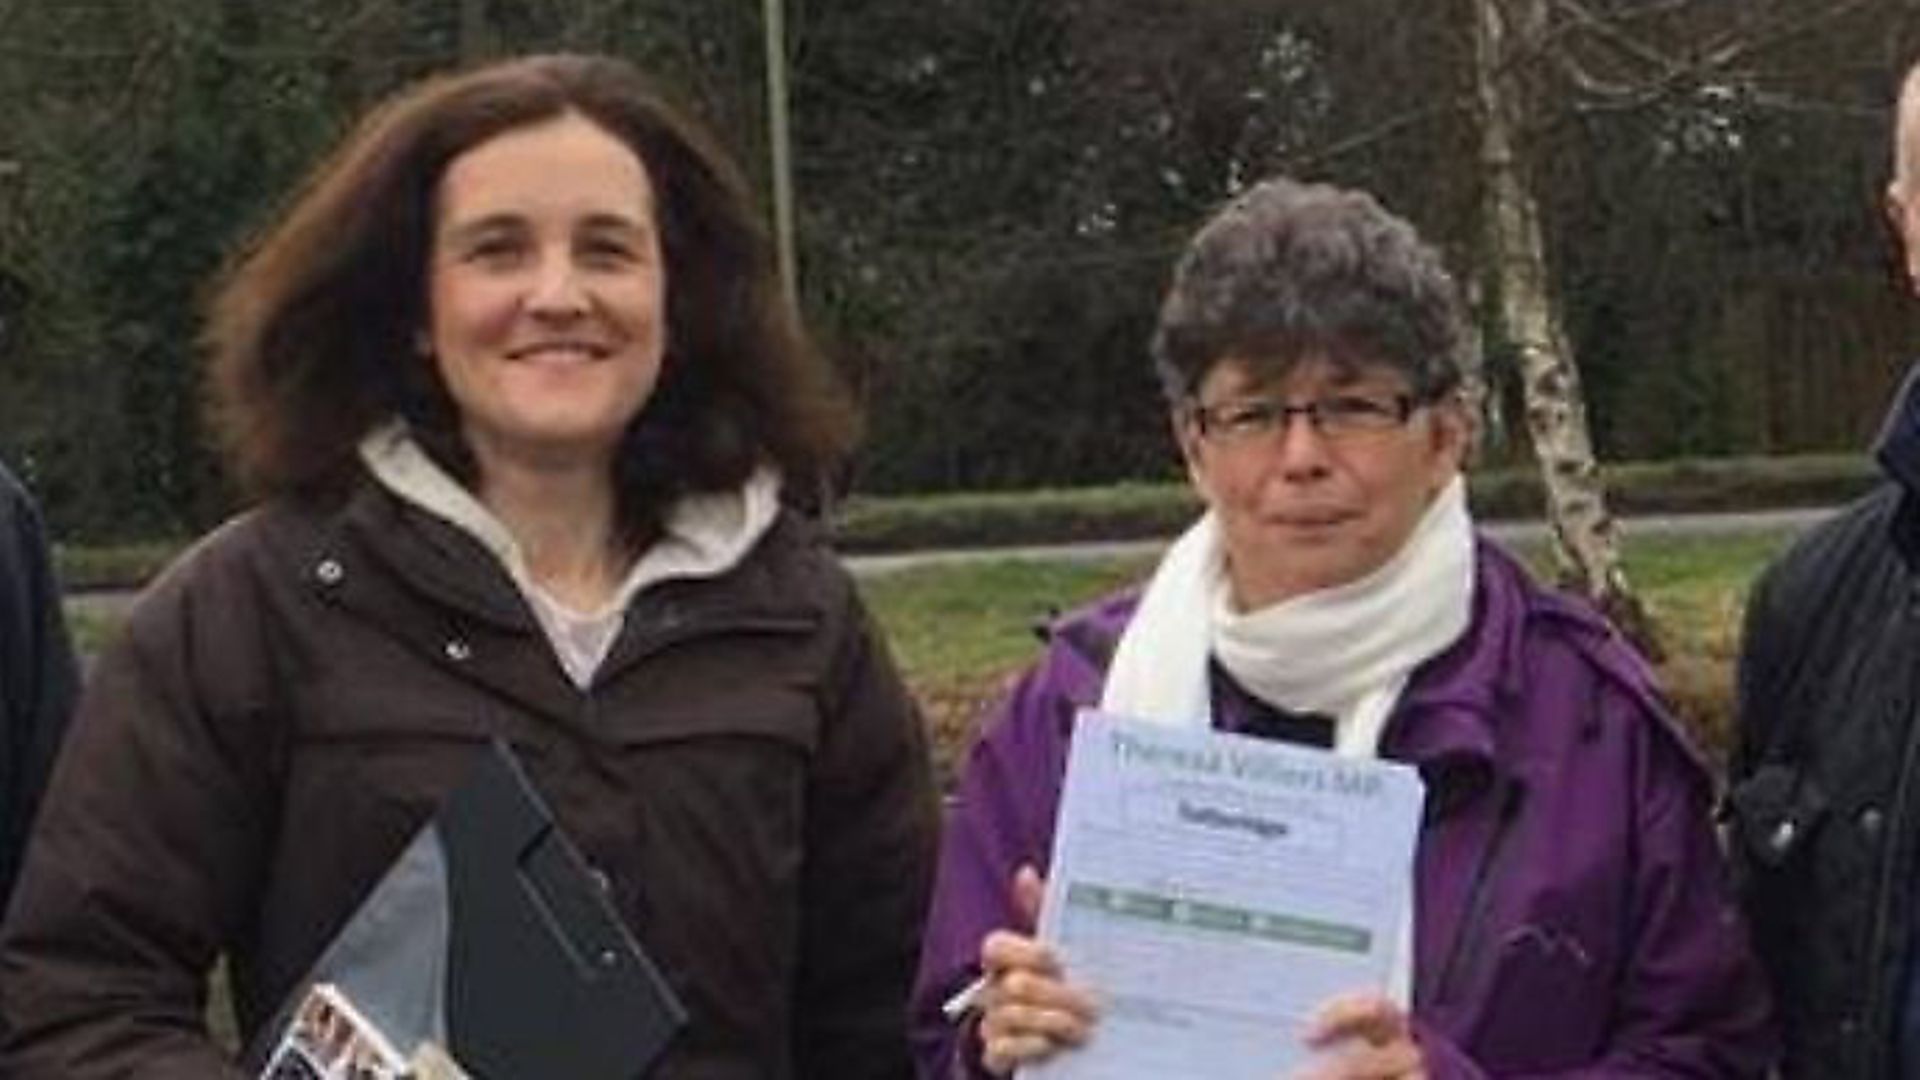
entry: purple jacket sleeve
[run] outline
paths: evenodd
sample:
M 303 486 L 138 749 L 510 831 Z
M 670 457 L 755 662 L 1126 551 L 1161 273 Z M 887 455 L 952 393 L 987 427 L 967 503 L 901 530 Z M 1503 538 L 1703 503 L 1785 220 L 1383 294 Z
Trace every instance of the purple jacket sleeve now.
M 1778 1053 L 1769 995 L 1733 898 L 1725 860 L 1709 820 L 1706 784 L 1682 739 L 1663 715 L 1630 717 L 1644 734 L 1639 773 L 1631 790 L 1636 827 L 1629 922 L 1622 927 L 1628 952 L 1613 995 L 1614 1011 L 1604 1045 L 1593 1060 L 1566 1069 L 1498 1074 L 1558 1080 L 1618 1080 L 1659 1077 L 1767 1077 Z M 1430 1080 L 1477 1080 L 1492 1074 L 1451 1038 L 1416 1019 L 1414 1031 L 1425 1052 Z M 1614 704 L 1632 711 L 1643 704 L 1616 700 Z
M 934 895 L 912 999 L 910 1021 L 916 1063 L 924 1080 L 985 1077 L 971 1020 L 949 1021 L 941 1013 L 941 1004 L 978 975 L 980 941 L 992 930 L 1017 924 L 1010 893 L 1014 874 L 1023 863 L 1046 870 L 1075 702 L 1062 689 L 1064 666 L 1074 662 L 1057 650 L 1016 684 L 973 748 L 947 818 Z
M 1778 1052 L 1770 997 L 1732 891 L 1726 860 L 1710 822 L 1709 792 L 1674 742 L 1655 733 L 1637 798 L 1640 841 L 1633 890 L 1633 923 L 1625 929 L 1632 953 L 1619 995 L 1620 1007 L 1610 1045 L 1601 1061 L 1580 1076 L 1762 1076 L 1768 1072 Z

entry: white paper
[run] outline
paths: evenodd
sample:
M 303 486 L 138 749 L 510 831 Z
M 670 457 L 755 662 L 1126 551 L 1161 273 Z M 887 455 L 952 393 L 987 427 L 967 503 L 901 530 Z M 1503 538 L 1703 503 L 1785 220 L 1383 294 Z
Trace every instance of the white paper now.
M 1164 1080 L 1169 1077 L 1274 1080 L 1311 1059 L 1300 1038 L 1313 1012 L 1337 994 L 1369 989 L 1387 993 L 1396 956 L 1408 946 L 1413 855 L 1425 790 L 1415 769 L 1394 763 L 1338 757 L 1329 752 L 1243 736 L 1149 724 L 1086 711 L 1076 723 L 1038 934 L 1062 952 L 1069 980 L 1093 990 L 1103 1008 L 1089 1044 L 1022 1072 L 1038 1080 Z

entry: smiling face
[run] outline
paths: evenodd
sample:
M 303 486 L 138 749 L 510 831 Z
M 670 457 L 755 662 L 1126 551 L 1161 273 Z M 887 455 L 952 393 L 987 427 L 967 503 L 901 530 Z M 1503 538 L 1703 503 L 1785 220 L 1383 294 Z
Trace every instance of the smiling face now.
M 439 181 L 428 275 L 429 322 L 422 335 L 461 418 L 463 433 L 483 475 L 506 460 L 542 466 L 609 468 L 623 431 L 653 393 L 665 352 L 665 271 L 656 218 L 655 193 L 646 167 L 624 143 L 579 114 L 568 113 L 551 120 L 505 132 L 454 157 Z
M 1242 610 L 1254 610 L 1310 592 L 1351 583 L 1384 565 L 1408 540 L 1434 495 L 1457 473 L 1467 441 L 1467 420 L 1458 403 L 1450 399 L 1414 407 L 1404 423 L 1377 430 L 1346 431 L 1329 438 L 1297 411 L 1275 431 L 1231 437 L 1217 431 L 1205 435 L 1190 408 L 1176 413 L 1175 426 L 1193 483 L 1219 519 L 1234 602 Z M 1313 358 L 1294 365 L 1279 383 L 1261 385 L 1245 363 L 1230 358 L 1213 365 L 1197 389 L 1197 403 L 1211 410 L 1260 398 L 1295 406 L 1338 399 L 1391 402 L 1411 391 L 1406 379 L 1383 364 L 1350 368 Z

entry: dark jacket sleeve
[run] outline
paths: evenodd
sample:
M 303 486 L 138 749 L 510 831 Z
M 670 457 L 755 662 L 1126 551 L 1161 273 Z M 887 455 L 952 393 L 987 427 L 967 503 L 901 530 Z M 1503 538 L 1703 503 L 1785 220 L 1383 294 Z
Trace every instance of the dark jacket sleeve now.
M 10 1026 L 0 1057 L 0 1074 L 16 1080 L 84 1080 L 135 1075 L 151 1080 L 209 1080 L 240 1075 L 210 1037 L 204 1021 L 209 972 L 223 946 L 243 939 L 268 831 L 274 828 L 276 796 L 268 780 L 270 713 L 246 686 L 257 666 L 230 625 L 244 607 L 222 591 L 193 588 L 174 572 L 136 605 L 128 627 L 93 670 L 48 791 L 12 909 L 0 933 L 0 1006 Z
M 922 721 L 870 619 L 848 585 L 845 641 L 840 643 L 823 707 L 823 732 L 807 796 L 800 974 L 795 1001 L 795 1075 L 861 1080 L 912 1077 L 905 1032 L 906 1001 L 932 877 L 939 815 Z
M 4 748 L 0 753 L 0 911 L 10 894 L 34 816 L 69 718 L 77 683 L 76 670 L 39 514 L 25 493 L 5 470 L 0 468 L 0 719 Z

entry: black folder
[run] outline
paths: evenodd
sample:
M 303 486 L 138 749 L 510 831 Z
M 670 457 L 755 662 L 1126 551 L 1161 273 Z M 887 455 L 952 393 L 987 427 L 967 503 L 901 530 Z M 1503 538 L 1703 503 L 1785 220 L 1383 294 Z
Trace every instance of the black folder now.
M 442 1039 L 455 1061 L 476 1080 L 631 1080 L 644 1076 L 686 1022 L 685 1009 L 613 908 L 604 885 L 562 833 L 509 749 L 497 740 L 362 905 L 293 997 L 295 1003 L 316 983 L 338 984 L 376 1021 L 405 1053 L 421 1038 Z

